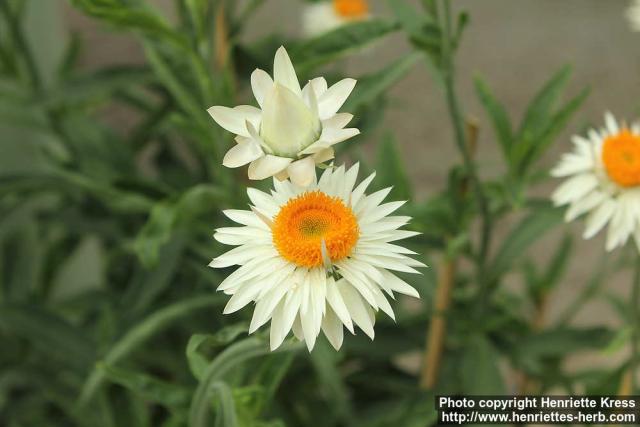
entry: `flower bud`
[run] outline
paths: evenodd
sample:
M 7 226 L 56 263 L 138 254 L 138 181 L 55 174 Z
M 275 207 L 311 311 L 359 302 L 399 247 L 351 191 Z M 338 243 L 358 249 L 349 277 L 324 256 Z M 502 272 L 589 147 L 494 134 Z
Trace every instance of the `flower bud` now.
M 264 102 L 260 134 L 265 144 L 272 150 L 275 155 L 284 157 L 295 158 L 299 152 L 316 141 L 320 135 L 321 127 L 319 119 L 303 101 L 300 97 L 287 88 L 276 82 L 272 89 L 267 95 Z

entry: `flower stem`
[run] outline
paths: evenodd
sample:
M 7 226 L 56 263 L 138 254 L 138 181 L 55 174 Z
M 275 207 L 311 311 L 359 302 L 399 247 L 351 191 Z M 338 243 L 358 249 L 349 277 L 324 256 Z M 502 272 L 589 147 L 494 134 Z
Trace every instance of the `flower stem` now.
M 482 185 L 478 177 L 476 166 L 471 154 L 470 148 L 465 135 L 462 115 L 455 89 L 454 77 L 455 73 L 455 68 L 452 45 L 453 39 L 451 28 L 452 24 L 452 19 L 450 5 L 450 0 L 443 0 L 443 14 L 442 23 L 444 33 L 441 39 L 442 72 L 448 109 L 455 135 L 455 140 L 462 157 L 464 165 L 474 191 L 475 198 L 481 214 L 482 222 L 480 247 L 477 261 L 479 272 L 480 280 L 484 282 L 484 267 L 490 244 L 492 225 L 488 204 Z
M 432 389 L 436 386 L 444 344 L 444 340 L 446 332 L 446 317 L 451 298 L 451 293 L 455 279 L 455 260 L 449 256 L 445 255 L 442 260 L 439 270 L 436 294 L 434 305 L 434 311 L 427 335 L 427 344 L 423 359 L 420 381 L 420 387 L 424 389 Z

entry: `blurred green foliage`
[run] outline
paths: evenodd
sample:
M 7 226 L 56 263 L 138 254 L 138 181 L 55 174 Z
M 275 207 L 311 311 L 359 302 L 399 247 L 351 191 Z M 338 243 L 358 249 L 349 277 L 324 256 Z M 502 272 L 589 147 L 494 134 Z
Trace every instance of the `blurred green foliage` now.
M 540 329 L 531 320 L 560 281 L 570 259 L 571 240 L 564 239 L 542 267 L 527 257 L 530 246 L 561 221 L 561 213 L 527 192 L 545 173 L 538 160 L 586 97 L 586 90 L 558 105 L 570 74 L 567 67 L 557 73 L 536 93 L 518 128 L 484 80 L 477 77 L 476 89 L 505 160 L 505 175 L 488 182 L 479 176 L 455 91 L 455 52 L 470 18 L 463 12 L 454 18 L 447 1 L 424 0 L 419 10 L 404 0 L 388 1 L 393 17 L 354 23 L 312 40 L 290 40 L 277 33 L 264 39 L 247 41 L 242 32 L 264 0 L 174 0 L 171 18 L 144 0 L 71 0 L 69 4 L 101 26 L 136 39 L 145 53 L 141 65 L 107 65 L 93 70 L 77 65 L 86 46 L 82 34 L 65 34 L 59 19 L 61 1 L 5 0 L 0 1 L 0 384 L 0 425 L 11 427 L 42 426 L 135 427 L 214 426 L 422 426 L 435 423 L 434 393 L 513 393 L 505 374 L 517 371 L 534 381 L 536 392 L 588 390 L 595 393 L 615 392 L 622 370 L 565 371 L 566 358 L 584 350 L 622 348 L 632 334 L 615 334 L 603 327 L 577 329 L 569 322 L 584 303 L 601 294 L 600 285 L 611 265 L 596 269 L 592 282 L 557 324 Z M 415 200 L 392 128 L 384 131 L 375 163 L 362 166 L 378 170 L 377 186 L 395 185 L 395 198 L 412 200 L 404 209 L 416 218 L 411 227 L 423 233 L 411 246 L 436 264 L 420 278 L 406 277 L 420 292 L 423 301 L 417 306 L 394 301 L 398 322 L 380 317 L 373 343 L 361 335 L 349 337 L 338 354 L 322 339 L 311 354 L 293 341 L 271 354 L 262 332 L 246 337 L 247 311 L 223 317 L 224 296 L 213 291 L 227 272 L 211 271 L 205 265 L 223 249 L 210 237 L 214 228 L 226 224 L 221 209 L 246 205 L 244 172 L 221 167 L 221 157 L 232 139 L 212 122 L 205 111 L 210 105 L 235 105 L 247 100 L 248 74 L 256 67 L 269 69 L 275 48 L 285 43 L 302 78 L 314 77 L 327 65 L 338 79 L 343 59 L 391 33 L 405 32 L 414 50 L 362 77 L 344 109 L 353 113 L 364 136 L 344 146 L 342 155 L 365 142 L 379 124 L 388 89 L 420 63 L 427 64 L 444 89 L 463 162 L 452 167 L 447 186 L 427 200 Z M 440 256 L 467 260 L 470 267 L 456 276 L 452 303 L 446 315 L 449 326 L 438 384 L 433 390 L 420 390 L 415 369 L 402 364 L 403 357 L 421 354 L 429 321 Z M 514 216 L 524 218 L 499 242 L 492 234 Z M 527 290 L 503 286 L 521 277 Z M 622 314 L 627 308 L 608 297 Z

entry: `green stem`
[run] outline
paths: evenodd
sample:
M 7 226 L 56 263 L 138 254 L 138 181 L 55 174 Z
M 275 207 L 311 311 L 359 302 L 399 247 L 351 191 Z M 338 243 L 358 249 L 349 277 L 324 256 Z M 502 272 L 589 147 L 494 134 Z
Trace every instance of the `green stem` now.
M 485 282 L 484 277 L 484 271 L 492 230 L 492 224 L 487 201 L 482 185 L 478 177 L 477 169 L 472 157 L 464 128 L 463 118 L 455 91 L 454 79 L 455 69 L 452 52 L 452 36 L 451 31 L 452 21 L 450 5 L 450 0 L 443 0 L 443 8 L 444 12 L 443 27 L 444 33 L 441 40 L 442 60 L 442 71 L 448 108 L 454 130 L 456 143 L 463 159 L 464 165 L 474 190 L 474 194 L 482 217 L 481 239 L 477 262 L 481 285 Z

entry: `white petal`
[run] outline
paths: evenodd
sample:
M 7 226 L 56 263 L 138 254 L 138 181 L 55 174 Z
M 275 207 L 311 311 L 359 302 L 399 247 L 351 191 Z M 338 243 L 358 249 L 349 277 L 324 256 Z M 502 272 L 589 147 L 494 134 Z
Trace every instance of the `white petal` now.
M 267 231 L 269 230 L 262 220 L 256 217 L 255 213 L 251 211 L 245 210 L 228 209 L 221 212 L 230 219 L 235 222 L 243 225 L 248 226 L 259 228 Z
M 248 121 L 255 125 L 260 123 L 261 111 L 255 107 L 244 105 L 232 108 L 221 106 L 216 106 L 210 107 L 207 111 L 216 123 L 228 131 L 241 136 L 249 137 L 250 135 L 247 129 L 246 122 Z
M 332 128 L 323 128 L 323 129 L 318 141 L 321 142 L 327 146 L 331 146 L 344 141 L 360 134 L 360 131 L 356 128 L 346 128 L 342 129 Z
M 555 205 L 558 206 L 566 204 L 579 199 L 586 195 L 598 185 L 598 179 L 594 174 L 588 173 L 577 175 L 569 179 L 554 191 L 551 197 Z
M 274 60 L 274 78 L 275 82 L 279 83 L 286 87 L 297 95 L 301 95 L 301 90 L 295 70 L 287 52 L 285 48 L 282 45 L 276 52 Z
M 327 119 L 322 121 L 323 128 L 327 128 L 342 129 L 353 119 L 353 115 L 349 113 L 338 113 Z
M 238 311 L 252 301 L 259 291 L 260 288 L 254 284 L 246 284 L 237 291 L 230 299 L 223 310 L 223 314 L 229 314 Z
M 385 284 L 392 290 L 399 293 L 411 296 L 416 298 L 420 298 L 419 294 L 416 289 L 390 272 L 384 269 L 379 269 L 379 272 L 383 275 Z
M 593 237 L 609 220 L 613 214 L 616 208 L 616 203 L 608 199 L 595 210 L 590 214 L 586 221 L 586 228 L 582 236 L 586 239 Z
M 343 341 L 343 329 L 342 324 L 338 318 L 333 311 L 329 308 L 323 318 L 322 323 L 322 329 L 325 335 L 332 346 L 337 350 L 341 348 Z
M 273 279 L 271 283 L 277 282 L 279 283 L 258 300 L 250 325 L 249 330 L 250 335 L 263 325 L 270 319 L 273 312 L 291 286 L 287 278 L 290 274 L 288 271 L 286 275 L 278 275 L 277 281 Z
M 327 291 L 326 298 L 329 305 L 341 321 L 347 328 L 352 334 L 354 333 L 353 324 L 348 310 L 338 289 L 338 286 L 333 278 L 329 278 L 327 281 Z
M 605 122 L 608 132 L 613 135 L 613 134 L 617 134 L 619 132 L 619 128 L 618 124 L 616 120 L 611 112 L 606 112 L 605 115 Z
M 287 168 L 288 175 L 293 183 L 302 187 L 307 187 L 315 180 L 315 160 L 311 157 L 306 157 L 302 159 L 292 162 Z
M 243 166 L 263 156 L 264 154 L 258 142 L 252 139 L 240 142 L 229 150 L 224 157 L 223 161 L 223 165 L 230 168 L 234 168 Z
M 364 193 L 376 175 L 375 172 L 370 175 L 357 186 L 353 191 L 351 195 L 351 206 L 354 206 L 359 203 L 360 198 L 364 195 Z
M 287 167 L 292 161 L 292 159 L 270 155 L 266 155 L 252 162 L 249 167 L 248 172 L 249 179 L 256 180 L 261 180 L 272 176 L 278 173 Z
M 300 305 L 301 292 L 291 291 L 286 298 L 282 299 L 279 305 L 274 311 L 272 319 L 270 334 L 270 346 L 272 351 L 279 347 L 291 329 L 297 316 Z
M 565 214 L 565 221 L 569 222 L 573 220 L 579 216 L 591 210 L 600 204 L 605 200 L 607 196 L 603 193 L 599 191 L 593 191 L 584 197 L 584 198 L 574 201 L 567 210 Z
M 324 77 L 318 77 L 313 79 L 308 83 L 311 85 L 315 92 L 317 98 L 321 97 L 327 90 L 328 86 L 326 81 Z
M 330 117 L 336 113 L 344 103 L 352 91 L 356 84 L 356 80 L 349 78 L 340 81 L 333 85 L 319 97 L 319 110 L 320 118 L 324 120 Z
M 373 340 L 375 335 L 373 327 L 375 319 L 371 310 L 366 304 L 355 289 L 347 283 L 341 280 L 338 284 L 338 288 L 345 304 L 355 324 L 359 327 Z
M 335 157 L 335 153 L 333 149 L 334 148 L 326 148 L 317 152 L 311 156 L 316 164 L 318 164 L 326 162 L 329 160 L 333 159 Z
M 254 95 L 258 103 L 262 108 L 265 97 L 267 93 L 273 88 L 274 83 L 270 75 L 263 70 L 259 69 L 255 69 L 251 76 L 251 84 Z
M 390 202 L 379 205 L 374 208 L 369 210 L 365 213 L 363 213 L 363 217 L 360 224 L 365 224 L 375 222 L 389 215 L 394 212 L 406 203 L 406 201 L 396 201 L 394 202 Z

